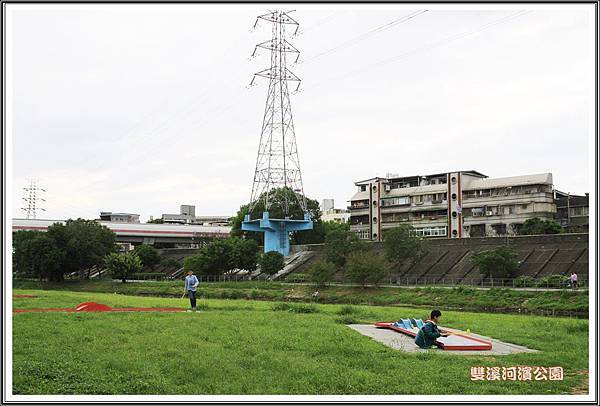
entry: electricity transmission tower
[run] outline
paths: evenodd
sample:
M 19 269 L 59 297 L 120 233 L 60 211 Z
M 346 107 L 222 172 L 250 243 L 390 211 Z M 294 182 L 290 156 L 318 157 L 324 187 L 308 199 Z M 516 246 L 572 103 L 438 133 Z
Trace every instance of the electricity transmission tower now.
M 242 230 L 263 232 L 265 236 L 264 252 L 277 251 L 284 255 L 289 254 L 289 232 L 313 229 L 313 224 L 308 213 L 304 193 L 289 93 L 288 82 L 297 82 L 296 91 L 300 85 L 300 79 L 286 67 L 288 55 L 294 56 L 298 60 L 299 52 L 286 38 L 288 34 L 287 30 L 297 32 L 299 25 L 287 12 L 273 11 L 257 17 L 255 27 L 261 19 L 271 23 L 271 39 L 256 45 L 253 55 L 261 48 L 270 51 L 270 67 L 255 74 L 250 84 L 252 86 L 257 76 L 269 79 L 269 85 L 263 118 L 251 196 L 249 211 L 242 224 Z M 304 219 L 290 219 L 290 202 L 293 198 L 297 200 L 304 214 Z M 269 210 L 276 203 L 283 209 L 285 219 L 269 219 Z M 252 211 L 260 200 L 264 200 L 264 209 L 262 219 L 251 220 Z
M 270 51 L 270 68 L 258 72 L 254 75 L 250 84 L 252 87 L 257 76 L 269 79 L 269 84 L 262 125 L 261 134 L 250 202 L 250 213 L 260 198 L 264 199 L 265 210 L 267 211 L 278 198 L 286 216 L 289 214 L 290 199 L 296 198 L 304 212 L 306 212 L 306 202 L 304 193 L 288 86 L 288 82 L 297 82 L 296 91 L 300 85 L 300 79 L 286 67 L 288 55 L 292 56 L 297 62 L 300 52 L 287 40 L 288 30 L 295 34 L 300 26 L 287 12 L 274 11 L 257 17 L 255 27 L 261 19 L 270 22 L 272 35 L 270 40 L 257 44 L 252 56 L 255 56 L 260 47 Z M 276 195 L 272 192 L 281 188 L 289 188 L 294 193 L 283 193 Z
M 36 219 L 37 213 L 38 210 L 45 211 L 45 209 L 39 206 L 38 202 L 42 201 L 46 202 L 44 198 L 38 196 L 37 192 L 46 192 L 46 190 L 38 186 L 37 181 L 35 180 L 30 180 L 29 187 L 23 187 L 25 197 L 21 198 L 25 201 L 25 207 L 20 208 L 26 213 L 26 219 Z

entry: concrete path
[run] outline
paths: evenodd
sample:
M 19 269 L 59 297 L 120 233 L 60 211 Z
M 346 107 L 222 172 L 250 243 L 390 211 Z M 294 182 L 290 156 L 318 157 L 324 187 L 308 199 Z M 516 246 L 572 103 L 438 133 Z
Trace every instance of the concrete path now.
M 446 351 L 436 348 L 428 350 L 419 348 L 414 342 L 413 338 L 401 333 L 388 329 L 382 328 L 378 328 L 373 325 L 357 324 L 350 324 L 348 327 L 389 347 L 394 349 L 412 353 L 417 352 L 431 352 L 455 355 L 506 355 L 525 352 L 531 353 L 539 351 L 513 344 L 504 342 L 476 334 L 471 333 L 468 335 L 478 338 L 488 340 L 492 342 L 492 350 L 484 351 Z M 445 330 L 464 333 L 465 332 L 445 327 L 441 328 Z

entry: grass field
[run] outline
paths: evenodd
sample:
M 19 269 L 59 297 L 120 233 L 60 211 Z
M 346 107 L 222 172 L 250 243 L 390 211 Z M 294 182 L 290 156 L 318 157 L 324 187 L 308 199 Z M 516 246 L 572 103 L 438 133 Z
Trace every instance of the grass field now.
M 466 286 L 451 288 L 424 287 L 420 288 L 393 288 L 387 287 L 362 289 L 357 287 L 337 286 L 330 286 L 320 290 L 318 301 L 322 303 L 343 304 L 365 304 L 383 306 L 393 305 L 406 306 L 442 306 L 448 309 L 495 312 L 569 312 L 587 317 L 589 298 L 587 290 L 526 291 L 499 288 L 488 290 L 479 290 Z M 213 299 L 240 299 L 278 301 L 313 301 L 312 295 L 315 290 L 315 286 L 259 281 L 242 282 L 202 283 L 199 289 L 201 296 Z M 128 295 L 178 297 L 181 293 L 182 285 L 181 281 L 123 283 L 110 281 L 68 281 L 61 283 L 16 280 L 13 287 L 23 289 L 39 289 L 118 293 Z
M 479 333 L 542 351 L 505 356 L 456 356 L 437 351 L 413 354 L 392 350 L 348 328 L 345 323 L 393 320 L 407 316 L 426 318 L 429 309 L 352 305 L 336 305 L 239 300 L 201 299 L 199 313 L 22 313 L 13 315 L 13 389 L 15 394 L 457 394 L 567 394 L 588 391 L 584 383 L 588 366 L 588 321 L 583 319 L 444 311 L 442 324 Z M 189 302 L 180 299 L 125 296 L 116 294 L 17 289 L 12 293 L 37 295 L 37 298 L 13 299 L 14 308 L 71 307 L 85 301 L 95 301 L 115 307 L 185 307 Z M 470 382 L 470 368 L 474 366 L 518 366 L 562 366 L 566 372 L 564 381 L 492 382 Z

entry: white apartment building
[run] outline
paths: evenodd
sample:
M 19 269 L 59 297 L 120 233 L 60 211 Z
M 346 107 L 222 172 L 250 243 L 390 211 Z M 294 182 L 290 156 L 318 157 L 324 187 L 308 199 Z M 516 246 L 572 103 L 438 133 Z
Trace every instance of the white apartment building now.
M 381 241 L 383 232 L 404 222 L 413 226 L 417 235 L 425 237 L 436 237 L 457 238 L 512 235 L 516 234 L 520 226 L 529 218 L 553 219 L 556 212 L 551 173 L 538 174 L 491 179 L 476 171 L 459 171 L 455 172 L 421 176 L 374 178 L 354 183 L 359 188 L 350 200 L 350 227 L 360 238 Z

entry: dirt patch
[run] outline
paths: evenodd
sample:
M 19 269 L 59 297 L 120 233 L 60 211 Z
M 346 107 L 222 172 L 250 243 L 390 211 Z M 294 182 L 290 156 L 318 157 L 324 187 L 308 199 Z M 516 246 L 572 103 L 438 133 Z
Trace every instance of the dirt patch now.
M 570 392 L 570 394 L 577 395 L 588 395 L 589 393 L 589 371 L 587 370 L 581 370 L 577 371 L 577 375 L 585 376 L 584 377 L 583 382 L 578 386 L 573 388 Z
M 15 298 L 37 298 L 37 296 L 33 295 L 18 294 L 14 294 L 13 296 L 13 300 Z

